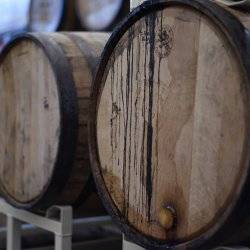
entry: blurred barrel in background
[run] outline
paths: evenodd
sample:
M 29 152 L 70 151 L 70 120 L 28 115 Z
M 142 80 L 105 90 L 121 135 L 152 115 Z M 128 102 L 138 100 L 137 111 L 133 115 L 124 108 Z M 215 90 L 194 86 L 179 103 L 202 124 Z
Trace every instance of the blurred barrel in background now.
M 1 18 L 0 21 L 0 34 L 2 34 L 11 31 L 23 30 L 26 28 L 28 20 L 28 14 L 29 10 L 30 0 L 22 0 L 18 1 L 8 0 L 2 0 L 0 4 L 1 4 L 0 13 Z
M 75 2 L 70 0 L 69 0 L 31 0 L 30 4 L 29 13 L 29 17 L 28 30 L 34 32 L 51 32 L 61 30 L 65 31 L 69 30 L 73 31 L 76 27 Z
M 0 14 L 1 18 L 0 23 L 0 50 L 17 34 L 25 32 L 44 32 L 67 31 L 78 31 L 82 30 L 89 31 L 111 31 L 119 22 L 123 18 L 129 13 L 129 8 L 130 4 L 129 0 L 73 0 L 21 0 L 16 2 L 15 0 L 4 0 L 1 3 Z
M 108 31 L 112 30 L 119 21 L 126 16 L 129 12 L 130 0 L 76 0 L 76 5 L 77 13 L 83 28 L 86 30 L 104 30 Z
M 229 10 L 210 1 L 200 0 L 162 0 L 146 2 L 133 11 L 130 15 L 112 35 L 106 47 L 95 79 L 89 138 L 93 171 L 100 194 L 108 210 L 112 214 L 127 237 L 149 249 L 164 249 L 173 247 L 177 249 L 210 249 L 219 244 L 237 242 L 250 237 L 249 217 L 250 204 L 249 200 L 250 182 L 249 172 L 250 160 L 250 129 L 249 125 L 250 63 L 249 36 L 250 18 L 248 13 Z
M 1 3 L 0 14 L 1 18 L 0 23 L 0 52 L 4 46 L 17 35 L 22 33 L 29 32 L 43 32 L 66 31 L 72 31 L 79 30 L 80 28 L 77 16 L 75 10 L 75 1 L 67 0 L 22 0 L 18 1 L 12 0 L 3 0 Z
M 2 0 L 0 4 L 1 4 L 0 13 L 1 18 L 0 19 L 0 52 L 4 47 L 11 39 L 15 34 L 23 32 L 27 29 L 29 12 L 30 0 L 22 0 L 18 1 L 10 0 Z
M 91 176 L 88 145 L 87 139 L 88 135 L 89 103 L 93 76 L 98 63 L 100 55 L 109 35 L 105 33 L 50 33 L 43 34 L 35 33 L 21 36 L 12 41 L 3 52 L 0 61 L 0 97 L 1 101 L 0 110 L 0 120 L 5 121 L 0 124 L 0 140 L 2 145 L 0 151 L 2 157 L 0 165 L 0 184 L 4 198 L 14 206 L 25 209 L 38 210 L 43 210 L 53 205 L 70 205 L 77 207 L 89 200 L 86 206 L 93 214 L 101 205 L 97 198 Z

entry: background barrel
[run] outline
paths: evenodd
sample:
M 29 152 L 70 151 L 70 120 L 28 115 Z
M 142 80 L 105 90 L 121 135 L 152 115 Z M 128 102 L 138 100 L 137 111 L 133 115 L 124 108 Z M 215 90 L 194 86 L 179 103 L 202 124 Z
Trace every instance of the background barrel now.
M 78 206 L 88 200 L 93 213 L 96 208 L 96 195 L 91 195 L 93 191 L 93 184 L 91 176 L 87 138 L 88 136 L 87 125 L 89 117 L 89 107 L 92 79 L 105 43 L 108 37 L 107 33 L 70 33 L 60 34 L 56 33 L 44 34 L 35 33 L 21 36 L 8 45 L 1 56 L 0 63 L 1 115 L 0 136 L 1 145 L 0 184 L 4 198 L 13 205 L 21 208 L 34 210 L 43 209 L 56 204 Z
M 113 29 L 117 23 L 129 13 L 130 7 L 130 0 L 76 0 L 76 8 L 82 27 L 86 30 L 104 30 L 109 31 Z
M 0 16 L 1 14 L 0 25 L 0 32 L 1 34 L 6 32 L 13 31 L 22 30 L 27 26 L 28 12 L 29 8 L 30 0 L 13 1 L 11 0 L 2 0 L 1 3 Z
M 75 9 L 75 5 L 74 1 L 68 0 L 31 0 L 30 3 L 29 13 L 28 30 L 32 32 L 52 32 L 60 30 L 66 31 L 69 30 L 76 30 L 77 23 L 77 19 Z
M 82 28 L 76 14 L 75 5 L 75 1 L 67 0 L 21 0 L 17 2 L 14 0 L 2 0 L 1 5 L 0 13 L 1 17 L 0 24 L 0 53 L 5 45 L 16 36 L 21 34 L 25 32 L 44 32 L 67 31 L 72 31 L 81 30 Z
M 249 77 L 250 73 L 249 56 L 249 38 L 247 28 L 249 24 L 249 16 L 245 13 L 230 11 L 212 2 L 203 0 L 163 0 L 161 1 L 148 1 L 133 11 L 111 37 L 105 49 L 96 77 L 94 87 L 89 139 L 91 146 L 92 168 L 100 194 L 108 210 L 113 216 L 127 237 L 148 249 L 164 249 L 171 247 L 178 249 L 205 249 L 231 241 L 240 242 L 244 237 L 249 238 L 249 167 L 250 163 L 249 110 Z

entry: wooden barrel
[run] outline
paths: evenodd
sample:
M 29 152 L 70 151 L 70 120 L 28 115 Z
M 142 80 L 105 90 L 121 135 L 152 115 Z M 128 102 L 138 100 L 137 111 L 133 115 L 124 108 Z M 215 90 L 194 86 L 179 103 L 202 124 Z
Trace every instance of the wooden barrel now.
M 60 30 L 76 30 L 77 22 L 74 1 L 70 0 L 30 0 L 29 17 L 28 30 L 32 32 L 52 32 Z
M 87 30 L 104 30 L 108 31 L 113 29 L 121 19 L 125 17 L 129 12 L 129 7 L 130 5 L 129 0 L 76 0 L 76 9 L 81 23 L 83 28 Z
M 249 100 L 250 88 L 250 39 L 248 30 L 250 18 L 248 14 L 233 11 L 206 0 L 162 0 L 158 1 L 148 1 L 133 11 L 111 37 L 104 51 L 94 84 L 89 140 L 91 144 L 91 164 L 100 195 L 109 211 L 128 238 L 149 249 L 165 249 L 169 247 L 176 249 L 207 249 L 211 246 L 242 239 L 250 236 L 249 216 L 250 154 Z
M 90 200 L 91 210 L 95 210 L 95 195 L 91 196 L 93 189 L 93 185 L 90 168 L 88 144 L 87 140 L 88 134 L 87 124 L 89 117 L 89 107 L 92 79 L 102 51 L 108 37 L 108 33 L 34 33 L 18 37 L 3 51 L 0 61 L 0 97 L 1 101 L 0 110 L 1 115 L 0 134 L 1 147 L 0 152 L 2 159 L 0 165 L 0 184 L 4 198 L 13 205 L 20 208 L 38 210 L 43 210 L 52 205 L 81 205 L 86 200 Z

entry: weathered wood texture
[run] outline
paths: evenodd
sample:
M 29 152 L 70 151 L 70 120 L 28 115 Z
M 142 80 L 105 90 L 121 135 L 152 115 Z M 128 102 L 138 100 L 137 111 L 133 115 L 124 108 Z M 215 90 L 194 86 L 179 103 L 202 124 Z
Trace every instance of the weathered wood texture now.
M 23 41 L 12 49 L 1 66 L 0 80 L 1 86 L 1 120 L 6 122 L 1 123 L 1 144 L 4 145 L 1 149 L 1 154 L 3 158 L 1 162 L 1 181 L 8 192 L 22 202 L 26 202 L 39 195 L 44 188 L 44 180 L 48 179 L 51 175 L 53 170 L 53 164 L 57 155 L 58 137 L 60 126 L 60 117 L 59 102 L 56 81 L 52 68 L 42 49 L 31 41 Z M 38 163 L 45 160 L 49 163 L 46 167 Z M 41 105 L 41 99 L 45 102 Z
M 214 2 L 226 9 L 232 13 L 237 17 L 239 18 L 242 23 L 245 27 L 250 28 L 250 1 L 246 0 L 239 1 L 229 0 L 207 0 L 213 2 Z M 156 1 L 154 0 L 130 0 L 130 9 L 132 10 L 145 2 L 146 2 L 149 4 L 152 2 Z
M 133 13 L 108 43 L 96 79 L 94 96 L 98 95 L 92 122 L 92 136 L 97 136 L 91 142 L 93 169 L 102 196 L 109 210 L 115 215 L 125 232 L 140 242 L 146 244 L 173 244 L 197 240 L 202 235 L 201 241 L 215 232 L 234 207 L 240 191 L 246 179 L 249 162 L 249 107 L 249 84 L 245 68 L 241 66 L 246 58 L 240 58 L 239 54 L 247 57 L 244 30 L 235 17 L 218 6 L 207 1 L 179 1 L 148 2 Z M 159 224 L 159 213 L 164 206 L 171 206 L 176 210 L 177 216 L 176 226 L 170 230 L 166 230 Z
M 70 33 L 60 34 L 52 33 L 50 34 L 39 34 L 29 35 L 18 38 L 5 50 L 1 60 L 0 71 L 0 82 L 1 96 L 0 115 L 2 122 L 0 126 L 1 155 L 2 159 L 0 165 L 0 183 L 3 190 L 3 196 L 14 205 L 26 208 L 42 208 L 54 204 L 74 204 L 86 199 L 92 190 L 87 185 L 91 185 L 89 159 L 87 122 L 89 118 L 89 107 L 92 79 L 102 51 L 108 37 L 107 33 Z

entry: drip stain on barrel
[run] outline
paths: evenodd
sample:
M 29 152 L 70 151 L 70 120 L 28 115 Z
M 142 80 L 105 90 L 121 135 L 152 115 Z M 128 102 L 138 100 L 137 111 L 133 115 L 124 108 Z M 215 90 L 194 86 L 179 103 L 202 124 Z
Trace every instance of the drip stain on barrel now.
M 93 114 L 91 118 L 91 136 L 96 140 L 90 140 L 94 175 L 103 200 L 125 234 L 149 249 L 161 249 L 183 246 L 192 249 L 201 249 L 200 245 L 208 241 L 200 236 L 215 235 L 215 221 L 222 225 L 222 218 L 230 218 L 225 215 L 236 203 L 235 190 L 242 190 L 249 163 L 247 159 L 249 139 L 247 112 L 248 108 L 248 91 L 245 72 L 250 68 L 246 59 L 240 55 L 248 54 L 241 45 L 243 40 L 247 39 L 238 20 L 227 11 L 213 3 L 200 0 L 193 1 L 185 0 L 164 0 L 159 2 L 148 2 L 130 15 L 112 36 L 106 47 L 96 76 L 93 97 L 99 101 L 93 100 Z M 159 225 L 158 216 L 159 210 L 166 201 L 174 205 L 178 218 L 178 227 L 174 227 L 166 233 L 165 229 Z M 250 20 L 242 14 L 244 20 Z M 118 119 L 115 110 L 119 110 Z M 109 136 L 111 129 L 113 137 Z M 112 85 L 112 97 L 110 91 Z

